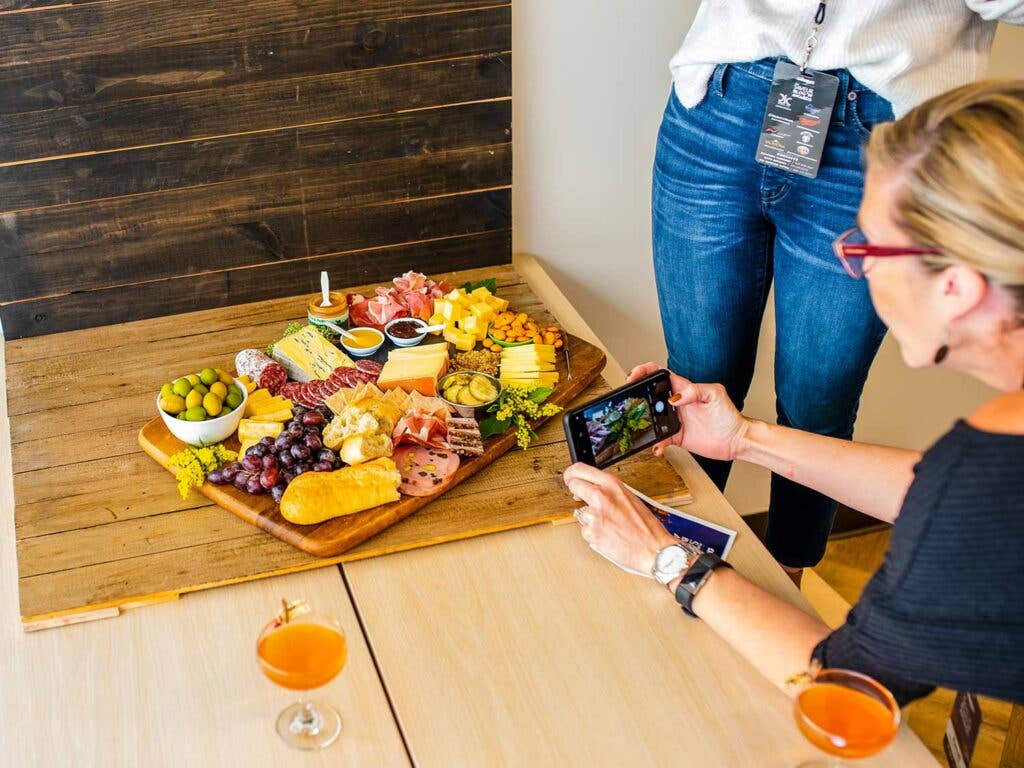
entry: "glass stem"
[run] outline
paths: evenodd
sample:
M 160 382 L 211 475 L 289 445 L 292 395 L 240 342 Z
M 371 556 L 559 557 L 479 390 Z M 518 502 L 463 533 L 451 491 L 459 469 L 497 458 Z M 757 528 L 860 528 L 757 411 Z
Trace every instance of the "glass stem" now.
M 311 736 L 317 735 L 321 730 L 323 723 L 323 719 L 320 713 L 316 709 L 313 703 L 309 698 L 304 697 L 300 699 L 301 709 L 297 713 L 291 725 L 291 729 L 293 733 L 302 733 Z

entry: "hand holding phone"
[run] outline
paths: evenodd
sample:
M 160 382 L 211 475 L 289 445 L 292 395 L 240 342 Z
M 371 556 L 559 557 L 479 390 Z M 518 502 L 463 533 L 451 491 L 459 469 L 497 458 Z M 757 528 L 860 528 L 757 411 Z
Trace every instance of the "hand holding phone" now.
M 709 458 L 724 460 L 735 460 L 737 447 L 745 432 L 748 422 L 737 409 L 722 385 L 696 383 L 670 372 L 670 386 L 673 393 L 669 403 L 674 406 L 682 426 L 679 431 L 663 442 L 678 445 L 693 453 Z M 641 380 L 662 369 L 657 363 L 645 363 L 632 369 L 626 380 L 632 382 Z M 660 443 L 655 447 L 655 453 L 661 455 L 663 447 Z
M 671 392 L 669 371 L 659 369 L 600 398 L 566 412 L 563 421 L 572 460 L 600 468 L 605 468 L 678 432 L 680 428 L 676 410 L 668 402 Z

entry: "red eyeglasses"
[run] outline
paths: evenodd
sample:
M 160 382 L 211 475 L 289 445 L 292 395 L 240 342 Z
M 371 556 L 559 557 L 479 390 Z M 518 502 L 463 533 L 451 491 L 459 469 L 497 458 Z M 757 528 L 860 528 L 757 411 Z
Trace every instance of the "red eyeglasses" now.
M 868 242 L 866 237 L 859 227 L 855 226 L 841 234 L 833 243 L 834 252 L 848 273 L 853 277 L 858 279 L 864 276 L 863 262 L 866 257 L 880 258 L 889 257 L 924 256 L 942 256 L 941 252 L 934 249 L 906 246 L 892 246 L 874 245 Z

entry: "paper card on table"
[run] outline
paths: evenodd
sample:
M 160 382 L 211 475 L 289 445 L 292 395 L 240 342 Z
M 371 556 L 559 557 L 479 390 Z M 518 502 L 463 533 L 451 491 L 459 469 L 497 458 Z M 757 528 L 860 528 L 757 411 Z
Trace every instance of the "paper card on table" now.
M 727 557 L 736 536 L 736 532 L 674 509 L 656 501 L 627 485 L 626 487 L 660 517 L 667 530 L 674 535 L 700 548 L 704 551 L 716 554 L 723 558 Z

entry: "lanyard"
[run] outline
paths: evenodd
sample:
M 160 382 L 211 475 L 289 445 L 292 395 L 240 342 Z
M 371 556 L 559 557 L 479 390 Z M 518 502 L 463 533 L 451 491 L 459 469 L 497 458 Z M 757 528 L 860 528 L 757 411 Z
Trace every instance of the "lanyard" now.
M 818 3 L 818 7 L 814 17 L 814 23 L 811 31 L 805 42 L 805 51 L 802 63 L 800 69 L 801 73 L 805 72 L 811 54 L 817 43 L 817 33 L 822 24 L 824 23 L 826 10 L 826 1 L 823 0 Z

